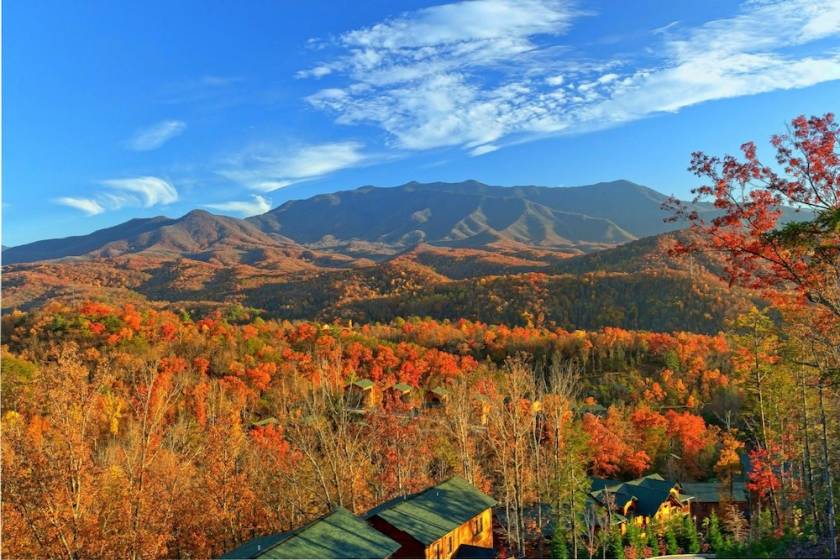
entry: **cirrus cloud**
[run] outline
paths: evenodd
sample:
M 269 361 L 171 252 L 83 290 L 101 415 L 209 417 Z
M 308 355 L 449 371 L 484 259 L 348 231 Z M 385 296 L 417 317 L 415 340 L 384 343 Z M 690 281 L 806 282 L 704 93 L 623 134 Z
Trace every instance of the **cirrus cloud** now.
M 583 13 L 571 2 L 555 0 L 478 0 L 430 7 L 387 19 L 373 26 L 352 30 L 327 43 L 321 50 L 329 54 L 312 69 L 298 74 L 302 78 L 330 74 L 333 83 L 305 98 L 311 106 L 332 114 L 339 125 L 378 125 L 397 149 L 420 150 L 457 145 L 478 156 L 510 142 L 551 135 L 581 132 L 613 126 L 665 112 L 674 112 L 698 103 L 777 90 L 806 87 L 840 78 L 840 0 L 768 0 L 744 2 L 731 16 L 688 27 L 675 23 L 649 32 L 647 46 L 636 51 L 592 56 L 563 44 L 562 37 Z
M 209 204 L 205 205 L 206 207 L 223 212 L 233 213 L 245 217 L 257 215 L 267 212 L 271 209 L 271 204 L 269 200 L 262 196 L 258 195 L 252 195 L 252 200 L 248 201 L 232 201 L 220 203 Z
M 224 168 L 219 171 L 220 175 L 254 190 L 267 192 L 288 186 L 292 184 L 313 179 L 341 169 L 360 165 L 370 160 L 372 156 L 364 152 L 362 143 L 353 141 L 305 145 L 289 149 L 278 149 L 274 147 L 260 146 L 250 148 L 229 158 Z
M 165 120 L 137 131 L 133 137 L 128 142 L 128 147 L 133 150 L 138 151 L 147 151 L 157 149 L 170 140 L 183 133 L 186 128 L 186 123 L 179 120 Z
M 162 179 L 151 176 L 144 176 L 134 178 L 114 179 L 102 181 L 102 184 L 111 188 L 138 196 L 141 200 L 143 206 L 148 207 L 154 206 L 160 204 L 170 204 L 178 200 L 178 193 L 174 186 Z
M 66 197 L 61 197 L 54 199 L 55 203 L 83 211 L 86 215 L 91 216 L 103 213 L 106 209 L 95 200 L 88 198 Z
M 97 192 L 91 197 L 60 197 L 53 200 L 54 203 L 81 210 L 88 215 L 97 215 L 109 210 L 116 210 L 126 207 L 135 207 L 140 206 L 148 208 L 153 206 L 170 204 L 178 201 L 178 193 L 175 187 L 167 181 L 153 176 L 137 177 L 105 180 L 99 183 L 107 189 Z

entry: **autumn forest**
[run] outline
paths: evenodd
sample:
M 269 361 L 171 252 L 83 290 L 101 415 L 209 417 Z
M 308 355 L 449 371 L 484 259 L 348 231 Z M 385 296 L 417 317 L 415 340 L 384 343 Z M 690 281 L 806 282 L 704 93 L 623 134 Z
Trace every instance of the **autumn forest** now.
M 148 251 L 132 258 L 107 253 L 5 267 L 13 304 L 4 303 L 2 326 L 2 553 L 11 558 L 213 558 L 261 535 L 296 530 L 340 506 L 359 515 L 392 498 L 409 495 L 457 475 L 495 500 L 493 532 L 497 557 L 640 558 L 679 553 L 712 553 L 722 557 L 837 557 L 840 479 L 840 128 L 831 114 L 793 119 L 787 131 L 771 139 L 772 161 L 760 161 L 754 144 L 746 143 L 739 157 L 693 154 L 690 164 L 699 184 L 694 202 L 661 201 L 676 232 L 584 251 L 498 239 L 482 247 L 424 247 L 384 257 L 371 248 L 293 248 L 269 259 L 274 272 L 246 261 L 229 262 L 229 248 L 210 258 Z M 621 525 L 604 521 L 612 507 L 593 501 L 593 480 L 629 481 L 654 474 L 682 484 L 682 495 L 703 484 L 718 496 L 707 512 Z M 202 274 L 201 289 L 183 288 Z

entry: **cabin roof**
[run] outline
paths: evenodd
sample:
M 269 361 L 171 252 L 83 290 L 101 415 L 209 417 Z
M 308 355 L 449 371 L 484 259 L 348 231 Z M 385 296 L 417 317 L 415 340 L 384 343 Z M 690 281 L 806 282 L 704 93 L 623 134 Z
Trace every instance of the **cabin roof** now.
M 261 537 L 252 540 L 226 554 L 221 558 L 232 559 L 240 558 L 281 559 L 307 559 L 320 558 L 329 559 L 346 558 L 351 559 L 374 558 L 386 558 L 399 549 L 400 544 L 371 527 L 363 520 L 341 506 L 328 514 L 294 531 Z
M 358 387 L 365 390 L 372 388 L 374 385 L 373 381 L 369 379 L 364 378 L 353 381 L 350 385 Z
M 625 505 L 630 498 L 636 500 L 634 511 L 638 514 L 646 516 L 652 516 L 659 510 L 660 506 L 668 500 L 672 490 L 679 487 L 678 483 L 666 480 L 660 475 L 656 473 L 627 482 L 623 482 L 607 479 L 591 479 L 592 496 L 604 505 L 606 498 L 604 494 L 608 492 L 614 496 L 616 505 Z
M 625 491 L 619 490 L 607 490 L 603 489 L 592 492 L 592 496 L 600 503 L 606 507 L 608 500 L 612 500 L 613 508 L 618 508 L 621 512 L 628 502 L 636 498 L 634 495 Z
M 462 478 L 456 476 L 423 491 L 409 496 L 397 498 L 374 508 L 365 515 L 366 518 L 379 517 L 394 527 L 406 533 L 424 545 L 429 545 L 497 503 L 495 500 L 478 490 Z
M 614 479 L 595 478 L 591 478 L 591 490 L 594 491 L 602 490 L 609 487 L 618 486 L 622 484 L 622 482 L 618 480 Z
M 412 390 L 412 386 L 405 383 L 398 383 L 392 386 L 392 388 L 402 393 L 406 393 L 411 391 Z
M 289 532 L 278 533 L 256 537 L 244 543 L 238 547 L 226 553 L 220 557 L 222 560 L 231 559 L 249 559 L 258 558 L 260 554 L 273 546 L 288 536 Z
M 684 493 L 692 497 L 695 502 L 704 503 L 720 503 L 722 495 L 728 492 L 728 488 L 724 488 L 721 482 L 704 482 L 702 483 L 684 483 L 681 485 Z M 733 483 L 731 500 L 737 502 L 747 502 L 745 482 L 740 481 L 736 481 Z
M 586 510 L 594 515 L 596 524 L 600 522 L 597 512 L 600 508 L 601 504 L 592 496 L 586 498 L 585 505 Z M 618 512 L 615 511 L 610 514 L 612 525 L 618 525 L 627 522 L 627 517 Z

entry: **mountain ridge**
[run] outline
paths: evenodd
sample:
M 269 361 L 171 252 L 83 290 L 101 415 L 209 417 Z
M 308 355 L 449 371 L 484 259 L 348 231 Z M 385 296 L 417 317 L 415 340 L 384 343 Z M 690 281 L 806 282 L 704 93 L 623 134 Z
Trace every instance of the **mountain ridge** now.
M 296 247 L 380 259 L 423 243 L 443 247 L 516 251 L 528 247 L 575 253 L 591 252 L 678 228 L 665 222 L 661 205 L 668 197 L 652 189 L 624 180 L 571 187 L 518 186 L 502 187 L 469 180 L 460 182 L 407 183 L 392 187 L 365 186 L 289 201 L 261 215 L 242 219 L 195 210 L 175 219 L 166 217 L 138 218 L 84 235 L 38 241 L 3 250 L 3 262 L 11 264 L 66 258 L 110 257 L 131 254 L 154 254 L 161 257 L 194 256 L 205 259 L 220 251 L 232 262 L 258 251 Z

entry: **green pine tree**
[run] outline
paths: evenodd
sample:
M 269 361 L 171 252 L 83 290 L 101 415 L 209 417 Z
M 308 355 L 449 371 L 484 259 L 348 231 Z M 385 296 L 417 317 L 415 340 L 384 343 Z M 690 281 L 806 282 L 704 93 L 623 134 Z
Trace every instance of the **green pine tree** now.
M 646 534 L 648 546 L 650 547 L 654 556 L 659 555 L 659 540 L 657 534 L 656 527 L 651 521 L 646 528 Z
M 694 522 L 690 516 L 686 515 L 683 519 L 683 525 L 682 532 L 684 543 L 683 541 L 683 546 L 686 553 L 697 554 L 700 550 L 700 539 Z
M 679 554 L 680 548 L 678 543 L 676 534 L 674 530 L 673 524 L 669 523 L 666 528 L 665 535 L 666 550 L 669 555 Z
M 722 552 L 725 547 L 725 542 L 720 527 L 719 520 L 715 512 L 712 512 L 709 518 L 704 521 L 704 524 L 707 525 L 707 541 L 710 547 L 713 552 Z
M 625 538 L 628 545 L 632 547 L 635 552 L 636 557 L 641 557 L 646 543 L 642 536 L 640 527 L 634 522 L 627 523 L 627 529 L 625 534 Z
M 610 546 L 612 553 L 612 557 L 620 560 L 625 558 L 624 549 L 623 538 L 619 527 L 615 527 L 611 532 L 610 542 Z
M 567 544 L 565 536 L 562 531 L 559 530 L 555 532 L 552 538 L 551 545 L 551 557 L 557 559 L 565 559 L 569 557 Z

